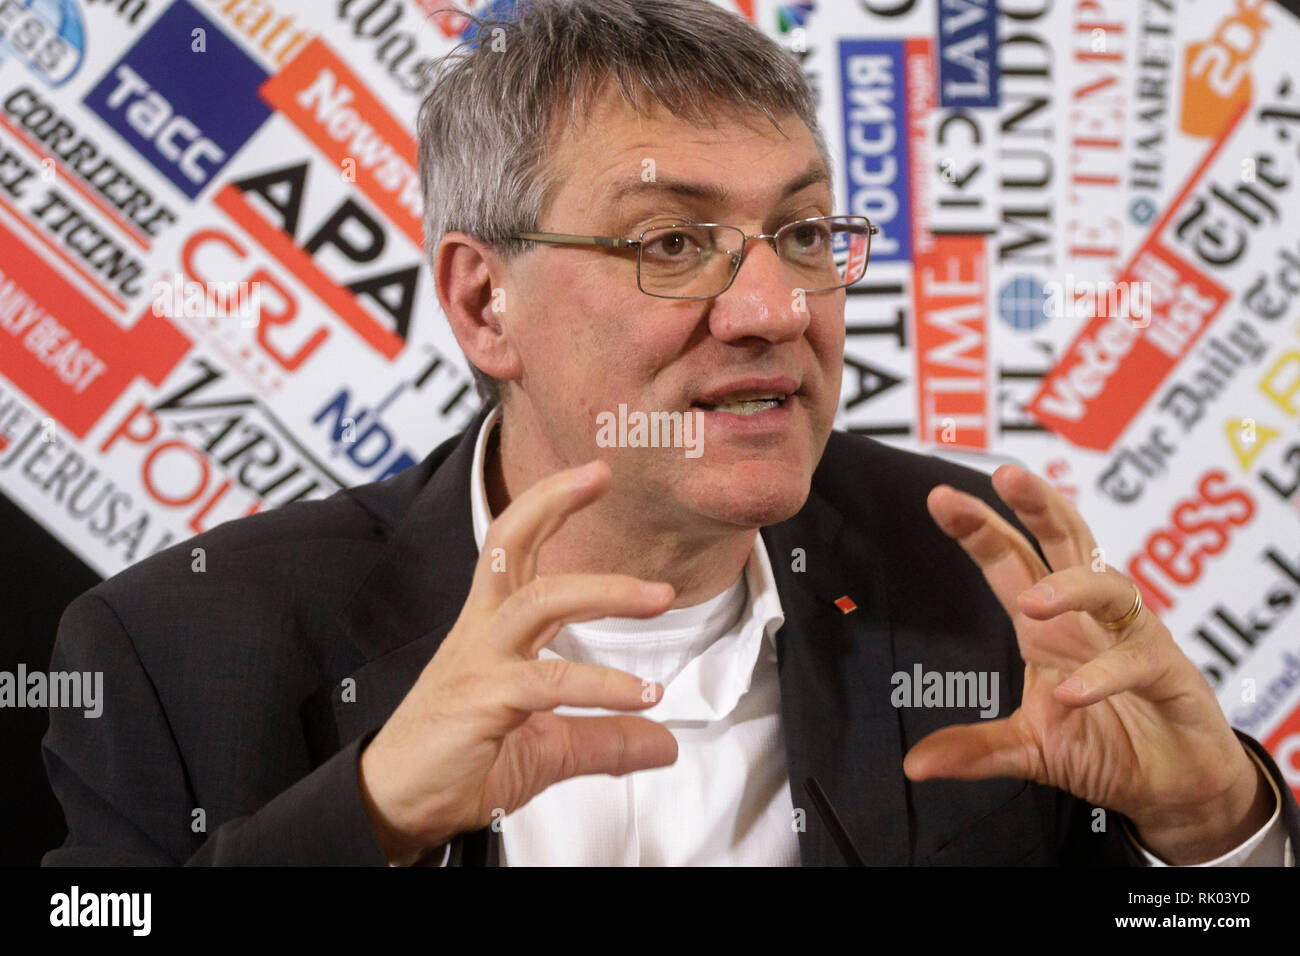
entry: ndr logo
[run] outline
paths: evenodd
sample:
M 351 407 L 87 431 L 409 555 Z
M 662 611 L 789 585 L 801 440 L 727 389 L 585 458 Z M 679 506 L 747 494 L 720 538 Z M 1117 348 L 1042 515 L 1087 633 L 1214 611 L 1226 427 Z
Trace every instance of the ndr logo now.
M 8 54 L 13 54 L 50 86 L 60 86 L 76 73 L 84 57 L 85 45 L 85 31 L 75 0 L 0 0 L 0 62 Z

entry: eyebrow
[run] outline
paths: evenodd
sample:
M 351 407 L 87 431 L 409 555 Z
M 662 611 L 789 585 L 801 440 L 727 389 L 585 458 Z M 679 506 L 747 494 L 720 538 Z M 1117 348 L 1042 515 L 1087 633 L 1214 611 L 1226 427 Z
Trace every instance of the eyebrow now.
M 668 178 L 660 178 L 651 182 L 623 182 L 609 196 L 610 206 L 616 210 L 630 200 L 644 196 L 669 195 L 721 205 L 727 202 L 733 194 L 726 186 Z M 812 162 L 804 171 L 790 179 L 779 191 L 778 200 L 784 199 L 812 185 L 823 183 L 830 185 L 829 172 L 819 158 Z

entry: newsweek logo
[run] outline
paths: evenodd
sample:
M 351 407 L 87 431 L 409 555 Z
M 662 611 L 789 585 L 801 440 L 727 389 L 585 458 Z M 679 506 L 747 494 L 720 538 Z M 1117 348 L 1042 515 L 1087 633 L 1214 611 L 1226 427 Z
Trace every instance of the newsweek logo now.
M 75 0 L 0 0 L 0 63 L 8 56 L 13 56 L 49 85 L 55 87 L 61 86 L 74 76 L 83 61 L 85 49 L 85 30 Z
M 413 138 L 333 51 L 317 38 L 260 89 L 261 97 L 294 124 L 321 152 L 338 166 L 348 181 L 355 181 L 371 201 L 397 225 L 417 247 L 421 247 L 423 205 Z
M 196 197 L 271 114 L 256 93 L 268 74 L 216 26 L 184 0 L 171 6 L 101 79 L 85 98 L 85 103 L 191 200 Z

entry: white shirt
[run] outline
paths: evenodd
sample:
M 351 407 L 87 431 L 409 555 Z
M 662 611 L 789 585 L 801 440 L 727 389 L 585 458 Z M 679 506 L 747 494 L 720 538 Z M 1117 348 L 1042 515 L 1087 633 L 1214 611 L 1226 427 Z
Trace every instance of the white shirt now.
M 762 535 L 758 535 L 743 574 L 729 589 L 702 604 L 669 611 L 653 619 L 613 618 L 565 626 L 539 655 L 616 668 L 663 684 L 663 700 L 638 714 L 662 723 L 678 740 L 679 756 L 673 765 L 619 776 L 587 775 L 556 783 L 499 822 L 501 865 L 798 865 L 800 860 L 782 729 L 775 635 L 785 620 Z M 1278 806 L 1269 822 L 1238 848 L 1201 866 L 1294 865 L 1292 848 L 1281 819 L 1281 797 L 1269 777 Z M 471 504 L 476 542 L 481 551 L 492 518 L 483 478 L 487 440 L 501 417 L 499 406 L 486 418 L 477 438 L 471 477 Z M 611 713 L 596 709 L 559 707 L 557 715 L 588 716 Z M 1167 865 L 1137 844 L 1150 865 Z

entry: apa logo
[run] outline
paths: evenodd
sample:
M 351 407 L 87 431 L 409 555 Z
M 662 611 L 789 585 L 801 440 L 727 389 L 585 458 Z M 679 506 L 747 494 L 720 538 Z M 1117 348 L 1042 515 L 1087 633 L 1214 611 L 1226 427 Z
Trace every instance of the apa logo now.
M 164 12 L 85 97 L 85 103 L 187 196 L 194 199 L 271 114 L 257 93 L 268 73 L 186 0 L 180 0 Z
M 79 69 L 85 54 L 85 32 L 76 0 L 0 0 L 0 63 L 8 53 L 14 55 L 49 85 L 57 88 L 68 81 Z

